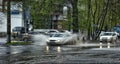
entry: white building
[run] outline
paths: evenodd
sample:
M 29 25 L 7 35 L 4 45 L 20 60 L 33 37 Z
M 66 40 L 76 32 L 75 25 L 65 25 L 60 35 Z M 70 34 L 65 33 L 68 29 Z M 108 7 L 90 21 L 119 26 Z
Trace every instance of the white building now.
M 13 28 L 17 26 L 23 26 L 22 18 L 22 14 L 18 14 L 14 15 L 16 14 L 11 14 L 11 32 Z M 7 32 L 7 15 L 2 13 L 1 11 L 0 13 L 0 32 Z
M 0 13 L 0 32 L 6 32 L 7 30 L 7 19 L 6 15 L 1 12 Z
M 23 26 L 24 25 L 23 22 L 22 17 L 21 8 L 17 8 L 18 4 L 14 5 L 11 5 L 11 31 L 12 33 L 12 29 L 17 26 Z M 7 32 L 7 13 L 4 13 L 0 12 L 0 32 Z M 1 9 L 3 7 L 1 6 L 0 6 Z M 1 0 L 0 1 L 1 3 Z M 12 4 L 12 3 L 11 2 L 11 4 Z

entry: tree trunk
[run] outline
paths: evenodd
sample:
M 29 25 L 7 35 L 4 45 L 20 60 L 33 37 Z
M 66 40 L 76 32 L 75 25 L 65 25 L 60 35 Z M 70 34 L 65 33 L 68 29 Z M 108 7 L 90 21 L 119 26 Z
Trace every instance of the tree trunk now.
M 10 11 L 11 3 L 10 5 L 11 0 L 8 0 L 7 5 L 7 43 L 11 43 L 11 9 Z
M 73 6 L 72 10 L 73 12 L 72 13 L 73 21 L 72 26 L 73 24 L 73 33 L 78 33 L 79 32 L 79 28 L 78 17 L 78 7 L 77 6 L 78 0 L 71 0 L 72 8 Z
M 91 0 L 89 0 L 88 3 L 88 15 L 87 19 L 88 23 L 88 35 L 87 39 L 90 40 L 91 29 L 91 25 L 90 16 L 90 11 L 91 5 L 90 7 L 91 3 Z

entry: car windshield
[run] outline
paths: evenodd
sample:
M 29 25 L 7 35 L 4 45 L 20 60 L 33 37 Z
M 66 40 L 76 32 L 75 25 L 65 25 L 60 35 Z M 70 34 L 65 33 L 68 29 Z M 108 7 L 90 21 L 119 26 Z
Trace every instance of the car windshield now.
M 106 36 L 113 35 L 113 33 L 105 33 L 102 35 Z
M 53 37 L 64 37 L 64 34 L 55 34 L 53 35 L 51 36 Z

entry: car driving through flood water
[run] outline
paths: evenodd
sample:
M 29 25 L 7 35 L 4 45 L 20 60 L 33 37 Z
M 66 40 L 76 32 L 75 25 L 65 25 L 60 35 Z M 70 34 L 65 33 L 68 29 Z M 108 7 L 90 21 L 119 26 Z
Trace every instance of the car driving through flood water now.
M 51 34 L 50 36 L 51 37 L 47 39 L 47 44 L 50 45 L 62 45 L 69 44 L 73 44 L 77 43 L 77 35 L 68 33 L 53 33 L 55 34 Z

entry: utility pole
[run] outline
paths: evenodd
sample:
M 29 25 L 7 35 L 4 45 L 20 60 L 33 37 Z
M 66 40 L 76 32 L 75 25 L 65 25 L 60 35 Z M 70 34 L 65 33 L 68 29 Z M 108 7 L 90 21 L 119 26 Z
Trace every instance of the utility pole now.
M 11 6 L 11 3 L 10 5 L 11 0 L 6 0 L 8 1 L 7 4 L 7 43 L 11 43 L 11 8 L 10 10 Z
M 29 2 L 28 2 L 24 0 L 23 1 L 23 19 L 24 21 L 25 33 L 28 33 L 29 29 L 28 31 L 29 26 L 28 28 L 28 22 L 30 22 L 30 4 L 30 0 L 29 1 Z

